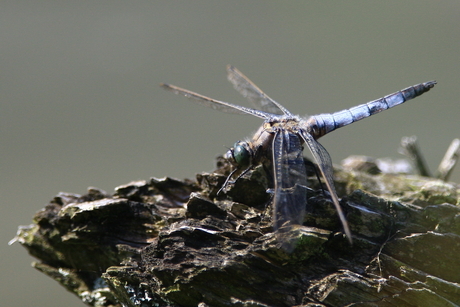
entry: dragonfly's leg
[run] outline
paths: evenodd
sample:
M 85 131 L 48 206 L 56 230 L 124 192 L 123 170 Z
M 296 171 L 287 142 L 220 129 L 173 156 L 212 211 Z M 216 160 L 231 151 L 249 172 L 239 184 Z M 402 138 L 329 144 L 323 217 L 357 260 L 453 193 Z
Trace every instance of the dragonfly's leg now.
M 228 184 L 234 184 L 237 180 L 243 176 L 250 170 L 254 167 L 252 166 L 251 166 L 246 169 L 239 175 L 237 177 L 235 180 L 230 180 L 234 173 L 236 173 L 239 169 L 237 168 L 231 172 L 222 186 L 217 193 L 218 196 L 225 188 L 226 188 Z
M 303 189 L 307 192 L 313 193 L 311 192 L 315 191 L 311 188 L 310 187 L 298 184 L 295 184 L 294 188 L 295 190 L 298 186 L 299 187 Z
M 248 172 L 254 168 L 254 166 L 252 165 L 250 166 L 246 169 L 239 175 L 237 177 L 233 182 L 233 183 L 237 181 L 237 180 L 243 176 Z
M 226 188 L 229 183 L 233 183 L 230 180 L 233 175 L 237 170 L 238 172 L 238 168 L 235 168 L 227 177 L 224 183 L 220 189 L 218 190 L 217 195 L 218 195 Z
M 324 196 L 326 197 L 328 196 L 324 187 L 321 180 L 320 173 L 316 164 L 309 160 L 304 158 L 304 163 L 311 168 L 314 169 L 315 174 L 317 179 L 318 179 L 319 184 Z

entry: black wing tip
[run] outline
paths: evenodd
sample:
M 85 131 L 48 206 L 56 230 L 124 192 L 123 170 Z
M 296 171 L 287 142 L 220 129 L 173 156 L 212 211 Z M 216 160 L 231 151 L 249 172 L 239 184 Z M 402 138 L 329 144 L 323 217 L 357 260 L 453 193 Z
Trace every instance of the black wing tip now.
M 171 92 L 175 92 L 176 90 L 175 86 L 167 83 L 160 83 L 160 87 L 161 87 L 166 90 Z

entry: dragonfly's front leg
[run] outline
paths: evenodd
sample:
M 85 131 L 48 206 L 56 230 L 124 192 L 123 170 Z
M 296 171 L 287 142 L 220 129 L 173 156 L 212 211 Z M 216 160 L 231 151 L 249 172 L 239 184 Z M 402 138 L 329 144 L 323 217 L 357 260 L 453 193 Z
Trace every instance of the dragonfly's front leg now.
M 234 184 L 237 180 L 243 176 L 248 172 L 254 168 L 255 167 L 251 165 L 240 174 L 239 174 L 235 180 L 231 180 L 232 176 L 240 169 L 238 167 L 229 174 L 221 188 L 218 190 L 217 195 L 218 195 L 224 190 L 225 190 L 229 183 L 230 184 Z

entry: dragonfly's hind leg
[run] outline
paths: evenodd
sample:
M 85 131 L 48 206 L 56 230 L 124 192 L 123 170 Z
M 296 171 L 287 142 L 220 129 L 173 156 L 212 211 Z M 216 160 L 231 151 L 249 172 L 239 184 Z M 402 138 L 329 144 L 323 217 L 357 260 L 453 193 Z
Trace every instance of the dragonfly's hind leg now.
M 307 170 L 307 176 L 308 174 L 308 170 L 313 170 L 318 181 L 323 194 L 325 197 L 329 197 L 330 195 L 326 192 L 326 188 L 325 190 L 321 180 L 320 172 L 316 164 L 308 159 L 304 158 L 304 162 Z

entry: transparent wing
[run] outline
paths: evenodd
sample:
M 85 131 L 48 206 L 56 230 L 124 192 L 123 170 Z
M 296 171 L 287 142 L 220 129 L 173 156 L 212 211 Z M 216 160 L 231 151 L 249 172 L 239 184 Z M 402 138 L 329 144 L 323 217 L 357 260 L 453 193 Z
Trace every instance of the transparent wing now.
M 252 103 L 256 108 L 260 108 L 261 110 L 269 113 L 281 115 L 282 114 L 288 115 L 292 115 L 289 111 L 280 104 L 272 99 L 267 95 L 250 80 L 236 68 L 228 64 L 227 69 L 227 76 L 228 80 L 232 83 L 235 89 Z
M 339 217 L 344 229 L 346 235 L 350 242 L 352 242 L 351 232 L 348 225 L 347 221 L 344 215 L 340 205 L 333 181 L 333 170 L 332 161 L 326 149 L 309 134 L 305 130 L 300 130 L 300 134 L 307 146 L 311 152 L 316 162 L 325 181 L 327 188 L 331 195 L 332 200 L 337 211 Z
M 172 92 L 176 94 L 182 95 L 199 104 L 217 110 L 228 113 L 241 114 L 250 114 L 254 116 L 266 119 L 270 118 L 270 114 L 262 111 L 249 108 L 217 100 L 210 98 L 188 90 L 172 85 L 162 83 L 160 86 L 167 90 Z
M 273 141 L 274 192 L 275 190 L 273 211 L 274 219 L 274 228 L 277 229 L 284 225 L 296 224 L 301 225 L 303 222 L 305 212 L 306 200 L 306 171 L 302 153 L 302 148 L 300 138 L 296 135 L 280 129 L 276 134 Z

